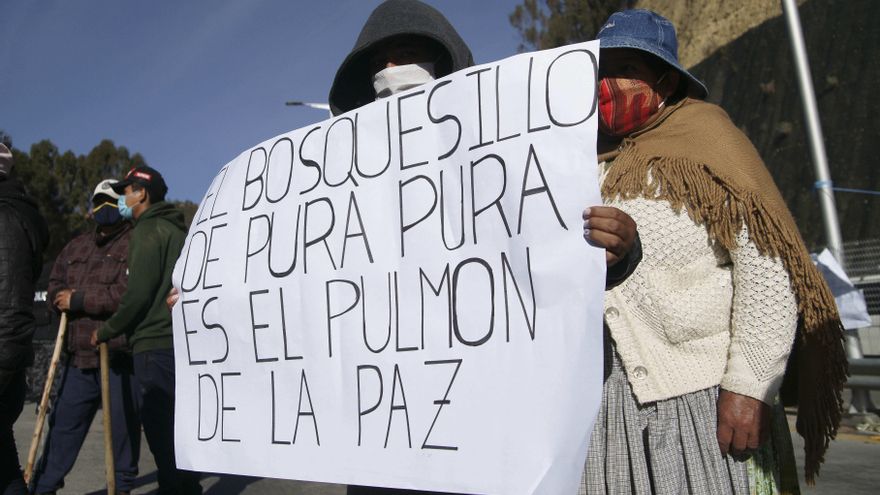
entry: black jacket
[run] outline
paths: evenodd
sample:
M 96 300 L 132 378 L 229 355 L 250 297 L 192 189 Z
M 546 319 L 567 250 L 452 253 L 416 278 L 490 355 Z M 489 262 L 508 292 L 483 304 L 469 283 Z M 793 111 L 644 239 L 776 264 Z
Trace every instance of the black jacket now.
M 351 52 L 340 65 L 331 88 L 328 100 L 334 115 L 338 115 L 375 101 L 375 93 L 372 83 L 372 76 L 369 65 L 369 60 L 376 45 L 390 38 L 401 35 L 419 35 L 434 41 L 440 45 L 444 53 L 435 64 L 435 76 L 440 78 L 474 64 L 472 53 L 461 37 L 445 17 L 436 9 L 417 0 L 389 0 L 379 5 L 370 15 L 360 33 Z
M 22 184 L 13 178 L 0 179 L 0 394 L 14 375 L 33 363 L 32 340 L 34 329 L 33 303 L 35 282 L 39 276 L 42 265 L 42 254 L 48 240 L 47 226 L 36 205 L 26 194 Z
M 642 247 L 637 231 L 633 246 L 628 253 L 617 263 L 613 266 L 608 268 L 606 276 L 606 290 L 612 289 L 627 279 L 636 269 L 642 258 Z

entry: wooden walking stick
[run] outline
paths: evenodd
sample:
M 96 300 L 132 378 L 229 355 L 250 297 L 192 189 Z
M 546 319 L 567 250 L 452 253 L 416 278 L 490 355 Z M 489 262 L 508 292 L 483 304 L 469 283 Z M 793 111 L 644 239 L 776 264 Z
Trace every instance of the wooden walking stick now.
M 47 412 L 49 399 L 64 342 L 67 326 L 67 312 L 62 312 L 53 352 L 41 400 L 39 406 L 37 419 L 28 456 L 24 477 L 26 483 L 30 483 L 32 475 L 38 448 L 42 435 L 43 428 Z
M 104 436 L 105 465 L 107 488 L 108 495 L 115 495 L 115 472 L 112 436 L 111 411 L 109 380 L 109 357 L 108 346 L 105 342 L 99 345 L 100 353 L 100 365 L 103 419 Z

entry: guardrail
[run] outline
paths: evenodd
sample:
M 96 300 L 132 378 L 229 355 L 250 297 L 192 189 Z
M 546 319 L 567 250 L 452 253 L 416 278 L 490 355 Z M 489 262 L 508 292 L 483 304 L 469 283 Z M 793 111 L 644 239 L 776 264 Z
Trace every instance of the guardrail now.
M 880 390 L 880 358 L 862 358 L 858 359 L 849 359 L 849 368 L 850 376 L 847 381 L 845 386 L 848 388 L 860 388 L 865 389 Z

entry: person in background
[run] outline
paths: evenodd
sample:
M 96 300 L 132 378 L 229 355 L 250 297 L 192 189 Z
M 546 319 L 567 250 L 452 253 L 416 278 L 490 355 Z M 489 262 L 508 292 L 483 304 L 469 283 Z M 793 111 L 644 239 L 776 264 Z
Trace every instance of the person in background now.
M 34 489 L 37 494 L 53 493 L 64 486 L 64 478 L 73 467 L 93 419 L 102 402 L 99 355 L 90 342 L 91 334 L 116 311 L 127 285 L 127 262 L 131 224 L 118 211 L 119 194 L 111 188 L 118 181 L 109 179 L 98 183 L 91 196 L 91 217 L 95 223 L 95 229 L 77 236 L 67 244 L 56 259 L 49 280 L 48 295 L 56 310 L 68 313 L 67 353 L 58 394 L 49 418 L 49 431 L 43 453 L 34 473 Z M 125 335 L 109 340 L 110 364 L 109 377 L 112 433 L 117 494 L 129 494 L 137 477 L 140 448 L 140 425 L 137 388 L 132 372 L 132 359 Z
M 776 399 L 796 333 L 799 346 L 800 400 L 798 429 L 806 440 L 806 479 L 811 482 L 840 420 L 841 388 L 846 378 L 846 361 L 841 343 L 842 330 L 833 297 L 810 259 L 792 217 L 754 147 L 720 107 L 704 102 L 706 87 L 678 63 L 676 32 L 670 21 L 648 10 L 628 10 L 613 14 L 600 31 L 599 151 L 603 199 L 638 222 L 644 257 L 631 276 L 605 295 L 606 373 L 600 410 L 592 434 L 580 494 L 712 493 L 717 494 L 796 493 L 798 489 L 791 442 L 783 412 Z
M 161 174 L 151 167 L 142 166 L 131 169 L 124 179 L 112 186 L 113 190 L 120 195 L 118 202 L 119 212 L 125 218 L 134 220 L 128 256 L 129 276 L 128 285 L 116 313 L 92 333 L 92 346 L 125 334 L 132 348 L 135 375 L 139 385 L 142 423 L 147 441 L 156 463 L 158 473 L 159 493 L 187 495 L 202 493 L 198 473 L 176 469 L 174 449 L 174 420 L 175 374 L 171 316 L 165 306 L 165 297 L 171 287 L 171 273 L 185 241 L 185 225 L 182 211 L 164 200 L 168 189 Z
M 35 202 L 27 195 L 21 182 L 10 176 L 13 165 L 13 155 L 4 144 L 0 144 L 0 493 L 7 495 L 27 494 L 27 490 L 23 479 L 12 427 L 23 409 L 26 392 L 25 369 L 33 363 L 34 355 L 32 344 L 34 328 L 33 304 L 34 298 L 34 284 L 41 272 L 43 251 L 49 239 L 46 223 L 41 215 Z

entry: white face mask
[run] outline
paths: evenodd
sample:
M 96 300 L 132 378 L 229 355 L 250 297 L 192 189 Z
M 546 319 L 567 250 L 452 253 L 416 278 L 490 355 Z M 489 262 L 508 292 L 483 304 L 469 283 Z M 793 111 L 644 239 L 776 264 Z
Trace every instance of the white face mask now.
M 434 80 L 434 63 L 421 63 L 419 64 L 412 64 L 389 67 L 382 70 L 375 74 L 373 78 L 373 85 L 378 99 L 387 97 L 432 81 Z

